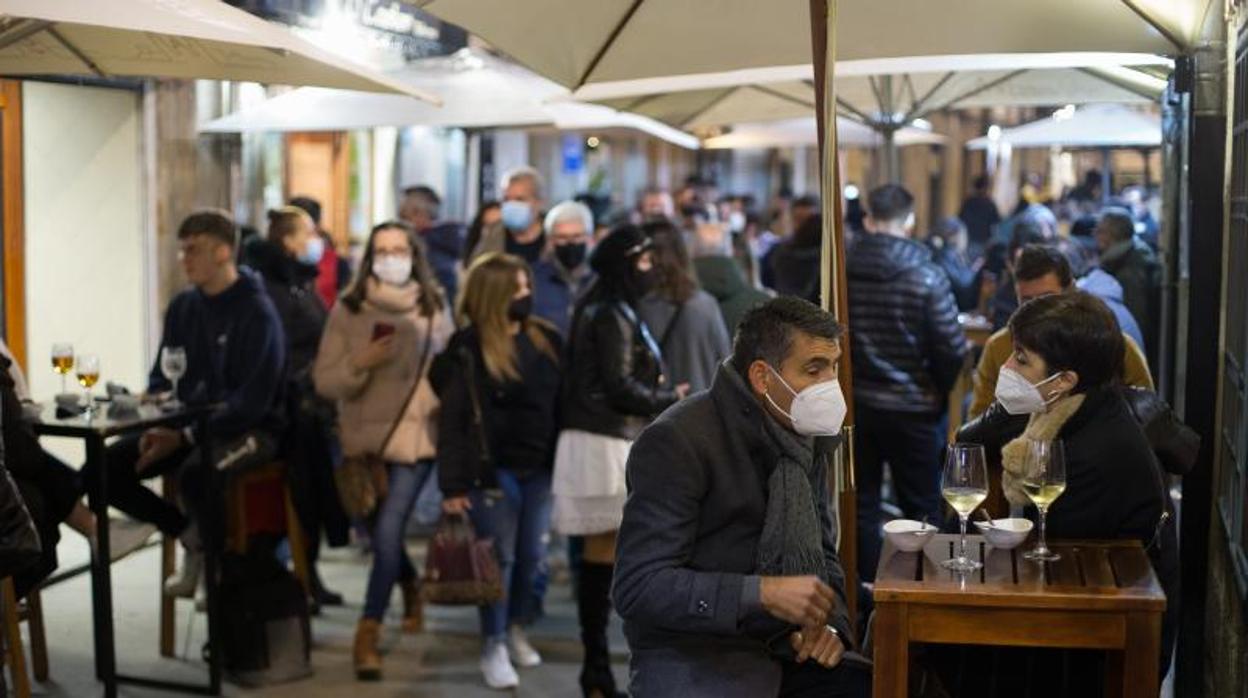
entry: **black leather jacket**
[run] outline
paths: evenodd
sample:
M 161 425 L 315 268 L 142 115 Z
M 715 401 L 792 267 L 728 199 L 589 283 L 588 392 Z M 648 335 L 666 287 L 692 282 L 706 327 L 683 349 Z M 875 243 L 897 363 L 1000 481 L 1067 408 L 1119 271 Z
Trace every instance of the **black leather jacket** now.
M 643 326 L 632 308 L 622 300 L 602 299 L 591 301 L 579 312 L 573 327 L 567 357 L 563 398 L 563 427 L 631 440 L 657 415 L 679 399 L 665 374 L 661 357 L 652 350 L 643 333 Z
M 1120 389 L 1130 412 L 1140 426 L 1159 462 L 1167 473 L 1181 476 L 1187 474 L 1195 464 L 1201 441 L 1199 434 L 1180 421 L 1165 401 L 1153 391 L 1143 388 L 1130 387 Z M 962 426 L 958 431 L 957 438 L 959 442 L 983 444 L 988 450 L 997 451 L 1006 443 L 1022 434 L 1028 422 L 1028 415 L 1009 415 L 999 402 L 994 401 L 982 415 Z
M 12 576 L 26 569 L 39 561 L 41 553 L 41 543 L 36 529 L 19 491 L 4 465 L 4 444 L 0 440 L 0 578 Z

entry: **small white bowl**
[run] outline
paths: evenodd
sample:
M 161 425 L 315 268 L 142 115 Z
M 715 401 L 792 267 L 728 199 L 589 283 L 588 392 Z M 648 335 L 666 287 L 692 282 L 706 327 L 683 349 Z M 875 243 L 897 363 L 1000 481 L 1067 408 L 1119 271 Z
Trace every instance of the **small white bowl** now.
M 896 519 L 885 524 L 883 528 L 886 536 L 898 550 L 905 552 L 915 552 L 921 550 L 938 530 L 936 526 L 912 520 L 902 519 Z
M 1021 544 L 1029 535 L 1033 527 L 1033 522 L 1024 518 L 1005 518 L 1003 519 L 994 519 L 991 526 L 981 520 L 974 520 L 974 524 L 985 537 L 990 545 L 997 549 L 1011 549 Z

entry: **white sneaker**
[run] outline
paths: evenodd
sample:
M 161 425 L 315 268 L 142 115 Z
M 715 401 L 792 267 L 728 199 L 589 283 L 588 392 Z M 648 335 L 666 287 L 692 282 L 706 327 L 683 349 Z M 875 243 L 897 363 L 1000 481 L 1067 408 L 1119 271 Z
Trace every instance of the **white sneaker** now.
M 516 688 L 519 684 L 519 678 L 508 656 L 507 643 L 497 639 L 488 639 L 485 644 L 480 661 L 480 666 L 486 685 L 492 689 L 503 690 Z
M 184 551 L 183 563 L 174 576 L 169 578 L 165 583 L 164 590 L 167 595 L 180 598 L 192 598 L 197 590 L 203 562 L 203 553 Z
M 510 658 L 514 666 L 521 668 L 533 668 L 542 665 L 542 659 L 539 653 L 531 644 L 523 628 L 518 625 L 514 625 L 509 628 L 507 640 L 507 645 Z

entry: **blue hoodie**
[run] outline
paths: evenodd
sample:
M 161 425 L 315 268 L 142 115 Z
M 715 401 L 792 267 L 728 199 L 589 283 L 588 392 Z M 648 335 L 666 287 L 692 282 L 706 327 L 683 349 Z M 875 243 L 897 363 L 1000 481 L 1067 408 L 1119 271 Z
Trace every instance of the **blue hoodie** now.
M 187 358 L 187 371 L 180 381 L 178 398 L 190 405 L 219 403 L 225 406 L 210 419 L 209 426 L 213 439 L 232 439 L 257 428 L 276 434 L 282 429 L 281 390 L 285 360 L 285 342 L 281 321 L 260 277 L 247 267 L 241 267 L 238 281 L 220 294 L 211 297 L 194 287 L 184 290 L 173 299 L 166 312 L 161 346 L 185 347 Z M 171 384 L 161 372 L 159 354 L 149 377 L 149 392 L 169 391 Z
M 1135 318 L 1125 304 L 1122 286 L 1113 276 L 1099 268 L 1095 268 L 1075 283 L 1079 289 L 1099 298 L 1108 306 L 1115 316 L 1122 332 L 1131 337 L 1137 344 L 1142 352 L 1146 350 L 1141 330 Z

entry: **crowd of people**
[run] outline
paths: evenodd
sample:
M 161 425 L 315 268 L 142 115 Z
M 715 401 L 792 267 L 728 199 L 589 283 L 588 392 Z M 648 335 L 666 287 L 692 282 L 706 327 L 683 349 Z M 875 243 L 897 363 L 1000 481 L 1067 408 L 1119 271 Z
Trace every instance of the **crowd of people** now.
M 352 654 L 360 680 L 382 676 L 381 631 L 393 590 L 401 589 L 404 630 L 424 628 L 420 575 L 404 544 L 408 520 L 421 494 L 436 486 L 445 516 L 465 517 L 480 538 L 494 541 L 503 597 L 480 608 L 482 678 L 491 688 L 509 689 L 543 659 L 524 631 L 543 613 L 552 532 L 567 541 L 584 653 L 579 685 L 586 696 L 617 697 L 607 630 L 613 607 L 623 616 L 631 657 L 631 692 L 643 696 L 867 695 L 871 668 L 856 652 L 866 624 L 850 625 L 827 470 L 848 409 L 837 375 L 843 350 L 851 349 L 858 442 L 858 571 L 867 603 L 879 557 L 886 467 L 896 503 L 907 518 L 942 521 L 939 474 L 948 431 L 948 396 L 971 351 L 959 313 L 982 312 L 999 330 L 981 351 L 964 439 L 990 445 L 1006 471 L 1004 491 L 1012 502 L 1013 442 L 1029 435 L 1068 440 L 1071 485 L 1056 535 L 1137 538 L 1148 544 L 1168 593 L 1173 593 L 1177 560 L 1164 472 L 1153 454 L 1166 446 L 1146 437 L 1120 386 L 1153 387 L 1145 350 L 1155 346 L 1156 264 L 1138 208 L 1109 208 L 1061 233 L 1051 208 L 1031 202 L 1003 221 L 982 180 L 958 217 L 939 221 L 926 239 L 914 233 L 914 199 L 903 187 L 885 184 L 848 208 L 848 327 L 820 308 L 822 218 L 817 198 L 783 196 L 763 208 L 750 196 L 720 196 L 712 184 L 694 177 L 675 193 L 648 188 L 633 208 L 609 217 L 591 199 L 549 203 L 538 171 L 523 167 L 505 176 L 499 201 L 486 203 L 468 226 L 442 219 L 438 194 L 424 185 L 405 189 L 396 219 L 375 226 L 353 264 L 321 226 L 319 203 L 303 197 L 269 214 L 267 229 L 242 243 L 235 222 L 224 211 L 196 211 L 178 229 L 179 259 L 190 285 L 167 308 L 160 347 L 184 347 L 188 364 L 174 397 L 188 404 L 220 404 L 207 433 L 159 428 L 108 446 L 109 504 L 183 543 L 182 564 L 164 591 L 177 597 L 196 594 L 203 552 L 216 538 L 200 528 L 207 496 L 200 477 L 226 445 L 249 438 L 254 462 L 282 458 L 307 540 L 313 606 L 345 603 L 316 574 L 317 550 L 348 543 L 353 526 L 370 541 L 373 558 Z M 22 411 L 21 373 L 6 359 L 3 416 L 6 463 L 43 542 L 43 561 L 19 578 L 27 591 L 55 566 L 56 525 L 64 520 L 90 538 L 95 527 L 79 496 L 103 473 L 74 471 L 41 450 Z M 385 462 L 384 497 L 367 520 L 352 522 L 343 511 L 333 475 L 344 460 L 365 456 Z M 155 494 L 143 481 L 168 473 L 179 477 L 177 504 Z M 153 395 L 174 389 L 157 366 L 145 390 Z

